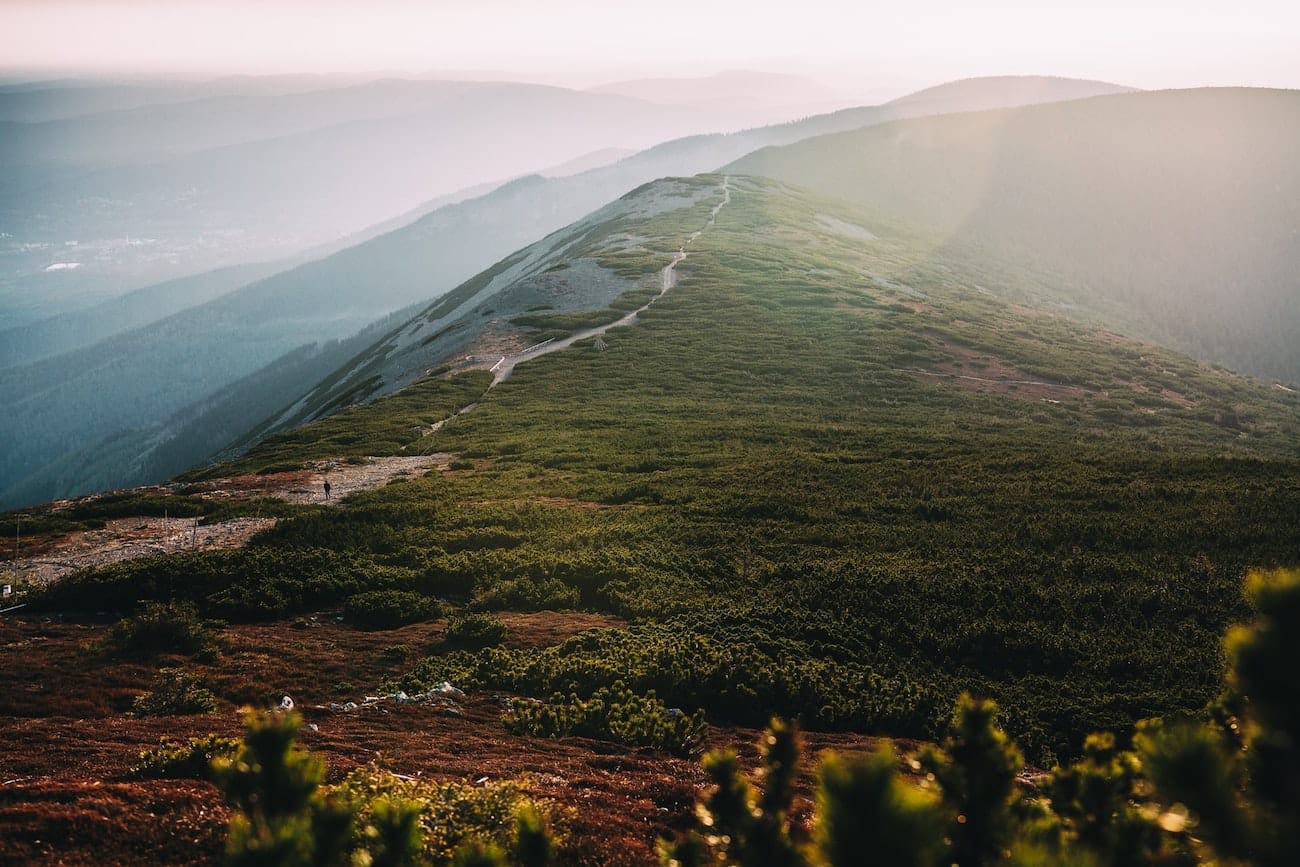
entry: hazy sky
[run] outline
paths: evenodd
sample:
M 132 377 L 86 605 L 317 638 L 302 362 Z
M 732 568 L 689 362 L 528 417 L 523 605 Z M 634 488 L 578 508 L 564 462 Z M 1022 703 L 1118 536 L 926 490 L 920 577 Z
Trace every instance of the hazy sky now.
M 512 77 L 579 85 L 639 75 L 698 74 L 738 67 L 801 71 L 847 88 L 904 86 L 980 74 L 1039 73 L 1102 78 L 1143 86 L 1242 84 L 1300 87 L 1300 3 L 1295 0 L 911 0 L 801 0 L 785 3 L 731 0 L 298 0 L 0 0 L 0 64 L 10 71 L 219 74 L 229 73 L 487 70 Z

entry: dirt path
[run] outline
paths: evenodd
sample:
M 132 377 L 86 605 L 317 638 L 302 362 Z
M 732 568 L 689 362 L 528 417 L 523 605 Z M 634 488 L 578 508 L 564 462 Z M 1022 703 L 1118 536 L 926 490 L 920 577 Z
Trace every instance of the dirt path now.
M 103 528 L 72 532 L 59 537 L 33 540 L 32 556 L 6 561 L 0 569 L 0 583 L 45 583 L 80 569 L 145 557 L 199 551 L 243 548 L 256 533 L 275 525 L 276 518 L 253 516 L 206 524 L 187 518 L 132 516 L 108 520 Z M 433 469 L 446 469 L 453 455 L 443 453 L 409 457 L 370 457 L 355 463 L 340 459 L 314 461 L 303 470 L 263 475 L 251 475 L 212 480 L 200 486 L 192 495 L 213 501 L 249 500 L 269 497 L 296 504 L 336 505 L 349 494 L 382 486 L 395 479 L 416 476 Z M 330 499 L 325 498 L 324 483 L 327 478 L 331 486 Z M 167 488 L 149 489 L 166 496 Z
M 70 533 L 45 546 L 38 557 L 13 563 L 13 576 L 40 584 L 79 569 L 159 554 L 243 547 L 256 532 L 276 524 L 273 518 L 243 518 L 204 526 L 189 519 L 165 519 L 133 517 L 110 521 L 104 529 Z M 296 504 L 334 505 L 349 494 L 381 486 L 396 478 L 414 475 L 432 469 L 446 469 L 452 458 L 450 454 L 434 453 L 410 457 L 366 458 L 356 463 L 341 459 L 315 461 L 303 469 L 285 473 L 243 476 L 206 482 L 193 494 L 213 501 L 270 497 Z M 610 329 L 634 324 L 642 313 L 677 284 L 677 266 L 688 257 L 687 248 L 715 223 L 720 212 L 731 200 L 730 176 L 725 176 L 721 186 L 722 196 L 703 227 L 693 232 L 660 273 L 660 291 L 643 306 L 606 325 L 578 331 L 568 336 L 538 344 L 502 358 L 491 368 L 494 378 L 488 389 L 509 378 L 516 365 L 569 347 L 577 342 L 604 334 Z M 427 433 L 433 433 L 458 416 L 475 409 L 477 401 L 430 426 Z M 327 499 L 324 488 L 327 480 L 331 488 Z
M 398 478 L 420 475 L 430 469 L 445 469 L 453 456 L 446 453 L 404 457 L 369 457 L 358 460 L 332 459 L 313 461 L 304 470 L 259 476 L 245 476 L 215 480 L 204 485 L 197 495 L 213 500 L 248 499 L 255 497 L 270 497 L 297 504 L 337 505 L 339 500 L 353 493 L 378 487 Z M 325 497 L 324 484 L 328 480 L 331 487 L 329 499 Z M 430 433 L 445 424 L 445 420 L 430 427 Z
M 713 209 L 705 226 L 691 234 L 683 246 L 674 254 L 671 262 L 660 271 L 661 290 L 643 306 L 606 325 L 580 330 L 566 337 L 543 342 L 516 354 L 503 356 L 490 370 L 495 376 L 490 388 L 510 377 L 516 365 L 569 347 L 577 342 L 601 335 L 611 329 L 634 324 L 640 315 L 674 286 L 677 279 L 676 268 L 687 256 L 687 247 L 702 235 L 705 230 L 714 225 L 721 209 L 731 201 L 730 176 L 725 176 L 722 185 L 723 198 Z

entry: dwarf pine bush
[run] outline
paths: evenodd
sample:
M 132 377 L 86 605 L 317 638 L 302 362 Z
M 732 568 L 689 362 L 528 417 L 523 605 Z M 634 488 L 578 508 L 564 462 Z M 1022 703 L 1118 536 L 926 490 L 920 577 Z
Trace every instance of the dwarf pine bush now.
M 376 826 L 377 817 L 390 823 L 385 835 L 402 841 L 401 827 L 393 824 L 393 804 L 401 804 L 413 812 L 419 845 L 414 849 L 417 862 L 439 864 L 454 863 L 456 858 L 484 851 L 497 851 L 510 854 L 504 862 L 536 867 L 550 863 L 555 847 L 551 803 L 527 795 L 516 781 L 500 781 L 478 786 L 466 781 L 442 782 L 402 778 L 373 765 L 353 771 L 332 791 L 355 813 L 360 830 Z M 373 848 L 374 834 L 367 832 L 357 843 Z
M 1016 776 L 1023 764 L 1019 751 L 996 723 L 997 706 L 992 701 L 981 701 L 964 694 L 958 700 L 948 735 L 940 748 L 931 748 L 923 752 L 920 761 L 938 783 L 943 806 L 950 816 L 951 862 L 959 867 L 970 867 L 993 860 L 1009 846 L 1015 830 L 1011 807 L 1018 798 Z
M 435 619 L 441 615 L 442 609 L 437 600 L 413 591 L 393 590 L 372 590 L 350 596 L 344 606 L 344 613 L 353 624 L 365 629 L 391 629 L 413 623 Z
M 355 770 L 336 787 L 323 786 L 325 764 L 297 746 L 296 740 L 301 722 L 296 714 L 250 713 L 245 737 L 235 753 L 213 759 L 213 775 L 234 811 L 227 842 L 227 863 L 234 865 L 273 865 L 277 867 L 309 867 L 362 864 L 372 867 L 402 867 L 431 864 L 476 864 L 488 867 L 545 867 L 553 861 L 556 845 L 550 803 L 527 796 L 516 783 L 505 781 L 479 787 L 467 782 L 443 783 L 403 778 L 373 766 Z
M 683 867 L 708 864 L 744 864 L 759 867 L 807 867 L 809 862 L 790 820 L 793 803 L 793 783 L 797 772 L 799 753 L 796 729 L 775 719 L 760 743 L 762 764 L 758 786 L 752 785 L 741 770 L 735 751 L 725 750 L 711 753 L 704 759 L 704 768 L 715 788 L 698 809 L 702 830 L 692 834 L 673 846 L 661 846 L 661 863 Z
M 132 713 L 137 716 L 164 716 L 214 713 L 217 708 L 217 698 L 207 687 L 203 678 L 180 668 L 161 668 L 152 690 L 135 698 L 132 707 Z
M 508 610 L 523 611 L 568 610 L 576 607 L 580 600 L 579 590 L 557 579 L 534 580 L 529 578 L 519 578 L 490 585 L 476 593 L 471 604 L 473 608 L 480 610 Z
M 535 695 L 557 693 L 587 695 L 621 681 L 634 692 L 655 692 L 664 702 L 691 710 L 706 708 L 712 715 L 735 722 L 763 725 L 773 713 L 799 717 L 822 728 L 868 729 L 886 734 L 931 730 L 938 702 L 933 692 L 913 681 L 881 674 L 866 666 L 848 665 L 812 658 L 805 653 L 763 646 L 742 635 L 714 637 L 693 630 L 659 625 L 640 625 L 622 629 L 590 629 L 542 650 L 489 647 L 474 654 L 455 652 L 426 659 L 400 681 L 407 691 L 422 691 L 446 679 L 463 687 L 488 687 Z
M 943 849 L 943 817 L 938 799 L 932 791 L 906 782 L 900 778 L 894 751 L 883 744 L 873 753 L 859 758 L 830 756 L 821 765 L 816 805 L 818 817 L 814 862 L 835 865 L 871 864 L 880 867 L 916 867 L 937 864 Z
M 1208 723 L 1178 722 L 1166 724 L 1151 722 L 1141 725 L 1134 743 L 1146 774 L 1155 786 L 1163 827 L 1192 826 L 1208 857 L 1258 864 L 1262 867 L 1300 863 L 1300 691 L 1295 688 L 1295 673 L 1300 662 L 1300 570 L 1254 573 L 1248 580 L 1247 597 L 1259 614 L 1254 624 L 1230 630 L 1225 643 L 1228 666 L 1227 690 Z
M 187 601 L 171 602 L 145 602 L 133 616 L 119 621 L 113 628 L 113 644 L 126 652 L 144 654 L 168 653 L 191 654 L 213 649 L 215 640 L 210 623 L 199 618 L 197 606 Z
M 501 644 L 506 637 L 507 629 L 505 623 L 495 616 L 477 613 L 457 615 L 450 620 L 444 640 L 448 643 L 467 648 L 478 648 L 491 647 Z
M 601 687 L 585 700 L 574 694 L 565 697 L 558 694 L 544 702 L 516 700 L 503 718 L 507 729 L 513 733 L 545 737 L 581 736 L 661 750 L 683 756 L 694 754 L 702 748 L 707 729 L 702 711 L 688 715 L 680 710 L 668 707 L 651 692 L 639 696 L 619 682 L 610 687 Z
M 192 738 L 185 742 L 163 739 L 157 747 L 141 752 L 139 764 L 131 770 L 135 777 L 158 779 L 192 779 L 209 780 L 213 778 L 212 763 L 216 758 L 228 758 L 236 754 L 241 746 L 241 740 L 210 734 L 201 738 Z
M 294 714 L 249 713 L 243 746 L 235 756 L 215 759 L 213 766 L 218 784 L 235 812 L 229 827 L 226 858 L 231 865 L 275 865 L 342 864 L 349 856 L 354 817 L 344 804 L 326 797 L 321 788 L 325 765 L 296 746 L 296 738 L 301 720 Z
M 924 750 L 912 767 L 928 772 L 923 780 L 908 781 L 898 775 L 897 760 L 887 747 L 866 758 L 825 757 L 818 775 L 815 833 L 803 842 L 789 822 L 788 770 L 799 751 L 787 725 L 774 721 L 763 741 L 759 789 L 748 781 L 732 753 L 710 753 L 703 765 L 715 787 L 699 806 L 700 829 L 661 849 L 663 864 L 677 867 L 724 864 L 739 867 L 857 867 L 861 865 L 1014 865 L 1018 867 L 1230 864 L 1276 867 L 1300 863 L 1300 695 L 1294 688 L 1294 671 L 1300 660 L 1300 570 L 1252 575 L 1247 595 L 1259 614 L 1255 623 L 1229 632 L 1227 690 L 1203 720 L 1147 721 L 1138 725 L 1133 750 L 1120 750 L 1112 734 L 1094 734 L 1085 741 L 1082 759 L 1053 771 L 1041 787 L 1045 798 L 1016 782 L 1021 763 L 1019 751 L 998 725 L 995 704 L 962 696 L 942 745 Z

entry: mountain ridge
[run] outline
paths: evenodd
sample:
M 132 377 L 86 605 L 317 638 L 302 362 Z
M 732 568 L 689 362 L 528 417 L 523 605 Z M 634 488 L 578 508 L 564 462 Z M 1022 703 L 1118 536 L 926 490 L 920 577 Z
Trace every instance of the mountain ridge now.
M 970 243 L 1053 272 L 1077 291 L 1072 301 L 1138 336 L 1175 346 L 1214 362 L 1294 382 L 1300 379 L 1300 356 L 1288 335 L 1300 326 L 1300 297 L 1294 275 L 1300 271 L 1296 226 L 1300 224 L 1300 178 L 1288 157 L 1300 143 L 1300 92 L 1251 88 L 1223 88 L 1130 93 L 986 113 L 935 116 L 759 151 L 727 166 L 727 170 L 758 173 L 886 210 L 957 243 Z
M 316 329 L 299 321 L 284 325 L 288 338 L 275 338 L 256 351 L 242 352 L 232 347 L 237 331 L 221 331 L 194 311 L 177 313 L 186 331 L 162 345 L 142 342 L 145 334 L 162 335 L 160 328 L 117 336 L 117 345 L 136 344 L 127 358 L 138 357 L 137 373 L 126 375 L 104 371 L 96 382 L 86 377 L 77 396 L 38 409 L 42 414 L 63 413 L 57 425 L 40 425 L 33 416 L 11 420 L 7 433 L 26 450 L 42 447 L 32 436 L 43 428 L 60 431 L 66 442 L 94 442 L 98 437 L 86 434 L 85 403 L 116 393 L 109 410 L 131 425 L 148 418 L 127 409 L 144 406 L 123 387 L 168 396 L 156 423 L 207 395 L 180 387 L 185 360 L 199 346 L 230 369 L 218 371 L 212 363 L 201 387 L 208 392 L 247 375 L 304 342 L 345 338 L 381 315 L 422 298 L 435 297 L 517 249 L 580 218 L 632 188 L 655 178 L 707 171 L 770 141 L 786 141 L 828 130 L 844 129 L 884 120 L 900 109 L 869 107 L 730 135 L 694 136 L 661 144 L 608 166 L 565 178 L 522 180 L 483 197 L 440 209 L 410 225 L 318 262 L 261 281 L 259 290 L 242 287 L 243 297 L 266 307 L 262 296 L 295 294 L 303 300 L 300 316 L 319 319 Z M 382 295 L 368 288 L 362 293 L 371 313 L 331 324 L 317 315 L 338 302 L 330 300 L 376 282 L 393 302 L 386 310 L 374 305 Z M 219 318 L 255 319 L 264 335 L 270 335 L 275 321 L 236 306 L 229 294 L 205 310 L 224 311 Z M 978 96 L 982 104 L 999 99 L 997 84 Z M 81 361 L 68 366 L 75 370 L 102 370 L 102 365 Z M 148 357 L 165 353 L 174 368 L 153 363 Z M 14 453 L 9 463 L 43 464 Z M 39 499 L 72 489 L 47 487 Z M 22 395 L 27 384 L 19 390 L 0 388 L 3 396 Z M 118 351 L 103 345 L 96 352 L 116 355 Z M 304 394 L 316 384 L 303 383 Z M 963 105 L 973 97 L 964 91 Z M 10 486 L 0 482 L 0 493 Z M 262 421 L 250 419 L 250 428 Z

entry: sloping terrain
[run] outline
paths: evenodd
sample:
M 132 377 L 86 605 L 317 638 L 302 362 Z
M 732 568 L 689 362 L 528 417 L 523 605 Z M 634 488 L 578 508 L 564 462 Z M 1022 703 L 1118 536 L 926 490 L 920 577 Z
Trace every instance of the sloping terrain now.
M 1050 79 L 998 79 L 958 83 L 950 100 L 938 88 L 922 107 L 866 107 L 730 135 L 700 136 L 665 143 L 608 166 L 561 178 L 524 177 L 477 198 L 437 209 L 408 225 L 321 259 L 272 276 L 165 319 L 74 352 L 0 374 L 0 397 L 12 410 L 0 423 L 0 436 L 17 445 L 0 464 L 0 504 L 20 504 L 107 487 L 156 481 L 206 457 L 250 430 L 258 429 L 271 413 L 296 400 L 343 361 L 328 343 L 351 337 L 378 318 L 413 303 L 434 299 L 500 258 L 580 218 L 639 185 L 658 177 L 704 172 L 762 146 L 936 110 L 959 110 L 1081 92 L 1112 92 L 1117 86 Z M 140 442 L 167 450 L 167 460 L 154 461 Z M 240 424 L 230 422 L 237 409 L 257 409 Z M 294 376 L 302 387 L 295 395 L 279 391 Z M 205 426 L 201 419 L 210 411 L 224 417 L 220 423 Z M 303 347 L 309 343 L 328 344 L 318 352 Z M 206 432 L 198 438 L 190 433 L 196 424 Z
M 772 713 L 801 717 L 815 745 L 865 746 L 871 736 L 932 737 L 962 689 L 999 698 L 1008 728 L 1040 768 L 1076 752 L 1086 732 L 1203 704 L 1217 694 L 1222 629 L 1243 615 L 1241 571 L 1293 559 L 1300 508 L 1300 396 L 1009 298 L 1051 293 L 1030 270 L 964 255 L 883 217 L 753 177 L 712 175 L 655 182 L 469 283 L 447 307 L 562 300 L 594 274 L 587 306 L 670 273 L 670 287 L 632 323 L 520 363 L 497 384 L 486 369 L 428 375 L 386 397 L 270 439 L 206 476 L 285 472 L 353 454 L 450 454 L 448 470 L 356 494 L 333 509 L 295 505 L 246 548 L 141 560 L 75 574 L 28 599 L 34 617 L 3 625 L 10 648 L 42 646 L 41 669 L 7 665 L 0 735 L 15 745 L 57 732 L 56 748 L 8 753 L 0 823 L 45 861 L 77 856 L 87 837 L 49 835 L 62 814 L 44 805 L 71 786 L 111 781 L 104 798 L 141 798 L 165 784 L 125 780 L 136 754 L 160 736 L 231 731 L 230 715 L 135 719 L 124 712 L 156 667 L 113 649 L 106 628 L 74 621 L 102 611 L 132 612 L 145 599 L 182 600 L 226 621 L 216 655 L 179 661 L 204 679 L 224 708 L 293 696 L 317 727 L 305 741 L 343 771 L 375 756 L 406 776 L 528 778 L 530 789 L 581 811 L 567 863 L 644 863 L 656 837 L 686 826 L 702 779 L 695 764 L 597 739 L 541 740 L 504 730 L 498 697 L 584 693 L 618 682 L 710 720 L 710 745 L 746 745 Z M 410 590 L 453 610 L 502 611 L 506 644 L 479 650 L 448 642 L 443 620 L 367 633 L 350 619 L 349 599 L 376 588 Z M 438 333 L 426 317 L 402 327 L 362 360 L 398 387 L 423 358 L 401 352 Z M 136 832 L 106 823 L 103 838 L 128 852 L 134 840 L 213 839 L 188 807 Z M 422 703 L 348 711 L 343 700 L 427 690 L 447 680 L 467 692 L 453 714 Z M 572 333 L 598 317 L 577 307 L 528 313 L 520 338 Z M 216 805 L 206 784 L 185 797 Z M 66 702 L 44 684 L 73 683 Z M 618 305 L 596 311 L 605 322 L 626 312 Z
M 424 309 L 358 357 L 269 425 L 269 430 L 292 427 L 345 406 L 398 390 L 444 362 L 456 370 L 479 368 L 497 372 L 522 354 L 544 350 L 539 344 L 567 336 L 566 324 L 603 325 L 601 310 L 612 310 L 603 317 L 609 323 L 642 306 L 670 287 L 671 272 L 645 267 L 667 255 L 663 269 L 671 268 L 674 241 L 683 252 L 689 236 L 661 235 L 664 222 L 676 228 L 686 224 L 687 214 L 710 214 L 726 202 L 726 187 L 712 189 L 697 182 L 668 180 L 641 187 L 580 221 L 518 252 Z M 701 231 L 707 217 L 698 217 Z
M 962 254 L 890 219 L 756 177 L 714 175 L 655 182 L 465 285 L 446 307 L 563 300 L 580 284 L 570 273 L 601 275 L 585 304 L 670 274 L 668 290 L 629 324 L 517 364 L 507 380 L 481 370 L 435 372 L 385 397 L 266 440 L 238 461 L 190 477 L 286 472 L 350 455 L 451 455 L 447 470 L 356 494 L 332 509 L 295 505 L 244 549 L 139 560 L 75 574 L 27 599 L 33 616 L 2 624 L 9 648 L 41 647 L 41 669 L 6 665 L 0 736 L 17 745 L 56 735 L 54 748 L 6 754 L 0 826 L 42 860 L 78 859 L 90 834 L 49 835 L 71 808 L 42 807 L 75 786 L 110 781 L 103 798 L 129 802 L 175 784 L 127 780 L 136 753 L 162 736 L 232 731 L 231 715 L 134 718 L 125 712 L 163 661 L 183 664 L 216 694 L 221 710 L 291 695 L 316 727 L 303 737 L 340 772 L 376 758 L 404 776 L 511 779 L 580 812 L 565 863 L 646 863 L 655 838 L 687 826 L 703 778 L 695 763 L 597 738 L 540 739 L 507 731 L 500 718 L 509 698 L 592 692 L 615 683 L 709 718 L 709 745 L 747 745 L 772 713 L 801 717 L 814 746 L 865 747 L 872 737 L 932 738 L 962 689 L 998 698 L 1008 727 L 1039 768 L 1076 753 L 1086 732 L 1202 705 L 1218 695 L 1223 627 L 1242 616 L 1241 571 L 1293 559 L 1300 512 L 1300 396 L 1009 298 L 1054 297 L 1032 270 Z M 106 628 L 77 618 L 136 609 L 145 600 L 186 601 L 225 621 L 216 655 L 140 659 L 116 648 Z M 443 619 L 367 632 L 351 616 L 352 599 L 374 588 L 412 591 L 452 612 L 499 611 L 508 636 L 500 647 L 456 645 Z M 211 826 L 192 817 L 217 796 L 203 783 L 146 830 L 76 818 L 118 849 L 202 840 L 193 858 L 213 857 Z M 392 388 L 419 366 L 406 350 L 439 333 L 424 316 L 402 326 L 363 359 Z M 616 307 L 535 311 L 513 326 L 539 340 L 623 316 Z M 446 681 L 467 692 L 448 705 L 384 703 L 383 695 L 420 694 Z M 54 682 L 72 684 L 69 700 L 48 691 Z
M 1199 358 L 1265 376 L 1300 382 L 1300 238 L 1300 175 L 1293 157 L 1300 145 L 1300 91 L 1205 89 L 1128 94 L 994 112 L 913 120 L 759 152 L 737 162 L 729 169 L 777 178 L 871 207 L 932 230 L 943 244 L 976 244 L 984 251 L 1038 267 L 1060 284 L 1064 308 L 1141 337 L 1174 346 Z

